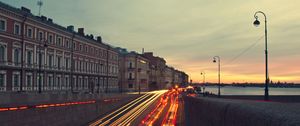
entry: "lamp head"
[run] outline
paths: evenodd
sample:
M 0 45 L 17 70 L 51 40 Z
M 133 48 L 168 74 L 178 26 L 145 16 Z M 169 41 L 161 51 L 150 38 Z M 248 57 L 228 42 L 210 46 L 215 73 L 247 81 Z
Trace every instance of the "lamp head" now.
M 214 63 L 216 63 L 216 59 L 214 57 L 213 62 Z
M 256 19 L 253 23 L 254 26 L 258 27 L 260 24 L 260 22 L 257 17 Z

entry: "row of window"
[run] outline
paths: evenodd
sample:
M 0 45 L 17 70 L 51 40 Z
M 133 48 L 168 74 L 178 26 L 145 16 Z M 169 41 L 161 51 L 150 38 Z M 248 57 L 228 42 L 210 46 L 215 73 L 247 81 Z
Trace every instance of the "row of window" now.
M 43 91 L 44 90 L 70 90 L 71 88 L 71 81 L 68 75 L 62 76 L 63 75 L 58 75 L 54 76 L 53 74 L 47 74 L 46 80 L 44 80 L 44 78 L 43 74 L 38 74 L 36 79 L 36 83 L 34 83 L 34 78 L 32 73 L 31 72 L 27 72 L 25 76 L 25 85 L 23 85 L 23 89 L 26 90 L 38 90 L 38 84 L 41 83 Z M 73 76 L 73 81 L 74 87 L 72 87 L 76 90 L 79 90 L 93 88 L 88 86 L 94 85 L 93 87 L 97 89 L 99 84 L 99 88 L 103 87 L 104 86 L 103 82 L 106 83 L 105 78 L 103 81 L 100 77 L 98 82 L 98 78 L 93 79 L 95 80 L 90 79 L 86 76 Z M 12 91 L 16 91 L 20 90 L 20 72 L 13 72 L 12 77 Z M 6 82 L 7 76 L 5 71 L 0 71 L 0 91 L 5 91 L 7 86 Z M 116 87 L 117 83 L 117 79 L 109 79 L 109 84 L 110 82 L 109 88 L 114 87 Z
M 47 33 L 43 31 L 38 31 L 37 38 L 40 42 L 46 42 L 51 45 L 55 45 L 59 47 L 64 47 L 70 49 L 71 49 L 73 45 L 73 50 L 77 50 L 83 52 L 92 54 L 103 57 L 106 57 L 107 54 L 106 53 L 103 49 L 97 49 L 97 48 L 86 45 L 81 44 L 77 45 L 80 47 L 76 48 L 76 43 L 72 43 L 70 39 L 65 39 L 65 42 L 62 36 L 51 34 L 53 33 Z M 0 18 L 0 31 L 7 31 L 7 23 L 6 19 Z M 14 24 L 14 34 L 17 35 L 21 35 L 21 24 L 16 22 Z M 29 38 L 33 38 L 34 31 L 32 27 L 28 26 L 26 28 L 26 36 Z M 116 54 L 112 55 L 109 55 L 109 59 L 117 61 L 118 59 L 118 58 Z
M 36 66 L 34 67 L 39 67 L 40 63 L 42 68 L 47 68 L 51 69 L 55 68 L 59 70 L 70 70 L 71 68 L 71 58 L 69 54 L 64 57 L 60 55 L 55 55 L 53 54 L 48 52 L 46 55 L 46 60 L 45 58 L 45 54 L 44 50 L 42 50 L 36 52 Z M 74 70 L 79 72 L 100 73 L 105 73 L 107 68 L 106 65 L 107 64 L 92 62 L 81 60 L 77 60 L 73 59 L 75 60 L 75 65 Z M 34 51 L 29 49 L 27 49 L 25 55 L 26 61 L 25 59 L 26 67 L 32 68 L 34 64 Z M 13 48 L 13 57 L 12 61 L 15 66 L 20 66 L 21 64 L 21 49 L 19 48 Z M 0 43 L 0 63 L 2 62 L 3 63 L 7 61 L 7 50 L 6 45 Z M 116 65 L 109 65 L 108 68 L 110 74 L 117 74 L 118 72 L 118 66 Z

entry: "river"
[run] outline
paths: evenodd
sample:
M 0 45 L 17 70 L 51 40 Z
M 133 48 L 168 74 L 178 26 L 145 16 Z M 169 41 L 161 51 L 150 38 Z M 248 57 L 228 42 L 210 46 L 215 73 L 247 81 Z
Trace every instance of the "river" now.
M 227 86 L 223 86 L 225 87 L 221 87 L 221 95 L 264 95 L 264 87 L 239 87 Z M 272 95 L 300 95 L 300 88 L 278 88 L 270 87 L 269 90 L 269 94 Z M 211 92 L 215 94 L 219 93 L 218 92 L 218 86 L 206 86 L 205 89 L 205 91 Z

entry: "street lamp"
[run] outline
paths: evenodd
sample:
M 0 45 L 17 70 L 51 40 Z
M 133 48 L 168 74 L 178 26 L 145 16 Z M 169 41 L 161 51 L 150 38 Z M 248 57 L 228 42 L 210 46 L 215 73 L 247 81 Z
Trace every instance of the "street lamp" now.
M 41 47 L 42 49 L 42 38 L 39 43 L 39 55 L 38 53 L 39 61 L 38 60 L 39 64 L 38 79 L 39 84 L 38 87 L 38 93 L 41 93 L 42 89 L 42 87 L 41 80 L 42 82 L 41 77 L 41 64 L 43 63 L 42 60 Z M 44 48 L 44 49 L 48 47 L 48 46 L 45 42 L 43 46 Z
M 218 60 L 218 97 L 220 97 L 220 57 L 218 56 L 214 56 L 213 58 L 213 62 L 216 63 L 217 62 L 216 57 Z
M 201 74 L 203 77 L 203 86 L 205 83 L 205 72 L 201 72 Z
M 140 76 L 141 72 L 141 68 L 138 68 L 138 75 L 139 77 L 137 81 L 139 85 L 138 86 L 139 96 L 141 93 L 141 80 L 140 82 L 141 79 L 140 78 L 141 74 Z
M 269 83 L 268 66 L 268 55 L 267 40 L 267 21 L 266 14 L 261 11 L 257 11 L 254 15 L 255 20 L 253 24 L 257 27 L 260 25 L 260 21 L 258 19 L 257 13 L 258 15 L 259 13 L 263 15 L 265 19 L 265 89 L 264 100 L 269 100 L 269 91 L 268 87 Z
M 205 91 L 205 72 L 203 72 L 205 71 L 201 72 L 201 74 L 203 77 L 203 94 Z

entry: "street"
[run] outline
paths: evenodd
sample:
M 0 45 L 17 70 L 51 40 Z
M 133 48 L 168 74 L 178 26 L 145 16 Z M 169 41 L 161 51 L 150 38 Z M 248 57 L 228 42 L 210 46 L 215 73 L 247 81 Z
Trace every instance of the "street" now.
M 176 124 L 176 120 L 178 107 L 178 91 L 176 90 L 162 90 L 158 91 L 155 91 L 147 93 L 132 101 L 128 103 L 116 110 L 106 115 L 90 124 L 90 126 L 98 126 L 115 125 L 126 126 L 130 125 L 135 126 L 133 125 L 146 126 L 158 125 L 169 126 L 173 126 Z

